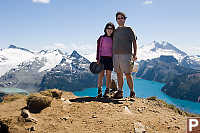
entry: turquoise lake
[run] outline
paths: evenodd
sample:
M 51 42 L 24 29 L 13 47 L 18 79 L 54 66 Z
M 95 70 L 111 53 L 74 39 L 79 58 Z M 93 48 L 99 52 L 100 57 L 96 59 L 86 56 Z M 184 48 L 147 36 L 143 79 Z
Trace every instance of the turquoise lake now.
M 165 101 L 169 104 L 172 104 L 181 109 L 185 111 L 197 114 L 200 114 L 200 103 L 193 102 L 185 100 L 182 100 L 174 98 L 171 97 L 162 92 L 161 89 L 164 85 L 164 84 L 157 82 L 140 79 L 134 79 L 134 89 L 136 93 L 136 97 L 146 98 L 151 96 L 155 96 L 159 99 L 161 99 Z M 82 91 L 78 91 L 72 92 L 77 96 L 88 96 L 95 97 L 97 94 L 97 88 L 88 88 Z M 123 88 L 124 90 L 124 97 L 130 96 L 129 95 L 129 89 L 125 79 Z M 103 86 L 103 93 L 105 90 L 105 86 Z
M 11 94 L 18 93 L 29 94 L 29 92 L 25 91 L 27 90 L 16 88 L 0 88 L 0 102 L 2 102 L 2 99 L 1 98 L 6 94 Z
M 0 88 L 0 92 L 6 93 L 6 94 L 19 93 L 24 93 L 28 94 L 28 92 L 26 90 L 17 88 Z

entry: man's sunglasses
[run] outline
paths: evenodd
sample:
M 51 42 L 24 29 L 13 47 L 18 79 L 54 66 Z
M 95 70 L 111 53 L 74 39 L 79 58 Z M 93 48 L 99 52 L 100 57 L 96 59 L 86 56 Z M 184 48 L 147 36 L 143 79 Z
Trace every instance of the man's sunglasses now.
M 118 17 L 117 20 L 123 19 L 127 19 L 123 17 Z

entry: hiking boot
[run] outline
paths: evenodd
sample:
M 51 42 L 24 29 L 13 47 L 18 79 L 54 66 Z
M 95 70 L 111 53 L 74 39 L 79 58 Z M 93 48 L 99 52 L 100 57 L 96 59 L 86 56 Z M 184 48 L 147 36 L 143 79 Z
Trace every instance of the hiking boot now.
M 108 98 L 110 93 L 110 89 L 108 88 L 107 87 L 103 96 L 104 98 Z
M 102 88 L 98 88 L 98 93 L 97 98 L 101 98 L 102 96 Z
M 124 98 L 123 97 L 123 91 L 122 90 L 118 90 L 117 93 L 116 92 L 113 98 L 118 99 Z
M 136 92 L 132 91 L 130 93 L 130 98 L 135 98 L 135 93 Z

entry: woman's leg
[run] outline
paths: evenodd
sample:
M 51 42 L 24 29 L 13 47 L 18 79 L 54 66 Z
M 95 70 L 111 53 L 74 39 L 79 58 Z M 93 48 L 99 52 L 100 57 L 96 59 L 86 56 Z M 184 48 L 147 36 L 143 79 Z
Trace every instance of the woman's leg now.
M 102 87 L 104 74 L 104 70 L 100 72 L 98 76 L 98 94 L 97 98 L 101 98 L 102 96 Z
M 104 71 L 105 70 L 101 71 L 98 75 L 98 88 L 101 88 L 103 83 Z
M 111 81 L 111 71 L 110 70 L 106 70 L 106 88 L 105 92 L 103 96 L 104 98 L 108 98 L 110 93 Z
M 110 88 L 111 86 L 111 71 L 110 70 L 106 70 L 106 88 Z

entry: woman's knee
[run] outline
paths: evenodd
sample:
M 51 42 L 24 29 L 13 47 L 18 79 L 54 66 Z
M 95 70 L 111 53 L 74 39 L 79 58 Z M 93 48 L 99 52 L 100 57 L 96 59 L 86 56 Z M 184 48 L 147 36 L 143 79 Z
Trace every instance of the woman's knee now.
M 125 73 L 125 76 L 128 78 L 132 78 L 132 77 L 131 73 Z
M 98 76 L 99 78 L 103 78 L 104 76 L 104 70 L 100 72 Z
M 111 72 L 106 72 L 106 76 L 107 78 L 111 78 Z
M 111 75 L 111 71 L 110 70 L 106 70 L 106 75 Z

